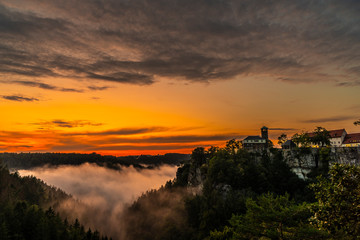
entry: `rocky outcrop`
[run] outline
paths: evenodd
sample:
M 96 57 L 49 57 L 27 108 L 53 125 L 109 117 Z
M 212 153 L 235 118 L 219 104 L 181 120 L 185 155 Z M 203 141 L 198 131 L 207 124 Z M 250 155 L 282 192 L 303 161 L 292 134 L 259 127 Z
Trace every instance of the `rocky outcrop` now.
M 339 147 L 337 148 L 325 149 L 321 150 L 317 148 L 300 149 L 282 150 L 283 155 L 284 159 L 296 174 L 301 178 L 305 179 L 308 173 L 310 173 L 311 169 L 331 166 L 335 163 L 346 164 L 360 166 L 360 147 Z
M 336 163 L 354 165 L 360 166 L 360 147 L 339 147 L 328 149 L 309 148 L 279 149 L 273 151 L 269 150 L 268 153 L 271 158 L 275 156 L 276 152 L 281 151 L 283 158 L 291 168 L 293 172 L 297 174 L 301 179 L 306 179 L 309 173 L 316 168 L 326 168 Z M 203 188 L 203 183 L 205 182 L 206 176 L 207 165 L 197 166 L 192 164 L 189 170 L 188 179 L 188 186 L 200 192 Z M 261 152 L 254 151 L 251 155 L 251 161 L 261 161 L 262 156 Z M 226 191 L 227 186 L 224 186 L 224 191 Z
M 336 163 L 347 164 L 353 165 L 360 166 L 360 147 L 341 147 L 337 148 L 332 148 L 331 151 L 331 156 L 332 160 L 330 164 L 336 162 Z

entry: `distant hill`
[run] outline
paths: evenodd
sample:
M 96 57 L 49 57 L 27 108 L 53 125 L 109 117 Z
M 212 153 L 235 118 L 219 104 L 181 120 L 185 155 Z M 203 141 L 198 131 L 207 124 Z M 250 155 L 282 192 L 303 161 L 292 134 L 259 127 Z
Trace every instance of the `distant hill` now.
M 28 169 L 37 167 L 41 167 L 45 165 L 55 166 L 64 165 L 80 165 L 84 163 L 93 163 L 103 167 L 114 169 L 121 169 L 121 167 L 127 167 L 132 166 L 136 168 L 153 168 L 164 164 L 171 165 L 178 165 L 186 161 L 190 160 L 190 154 L 184 154 L 170 153 L 163 155 L 149 155 L 131 156 L 119 157 L 108 155 L 102 155 L 94 153 L 90 154 L 68 153 L 0 153 L 0 160 L 10 169 Z

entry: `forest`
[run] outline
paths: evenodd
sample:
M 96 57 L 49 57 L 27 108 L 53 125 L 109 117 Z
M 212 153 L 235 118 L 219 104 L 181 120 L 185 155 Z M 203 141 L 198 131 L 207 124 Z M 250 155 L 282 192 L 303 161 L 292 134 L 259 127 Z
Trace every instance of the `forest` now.
M 68 194 L 57 188 L 48 186 L 42 181 L 32 176 L 26 177 L 20 177 L 17 172 L 11 174 L 5 166 L 0 164 L 0 240 L 39 240 L 105 240 L 110 239 L 106 236 L 102 236 L 97 230 L 85 229 L 77 219 L 73 222 L 69 222 L 66 218 L 64 219 L 54 210 L 60 202 L 72 198 Z
M 144 194 L 127 209 L 125 216 L 129 222 L 125 230 L 128 234 L 128 239 L 208 239 L 212 240 L 237 239 L 358 239 L 360 233 L 360 167 L 336 164 L 330 167 L 326 166 L 315 168 L 306 180 L 299 179 L 284 161 L 283 156 L 280 149 L 270 149 L 272 158 L 267 152 L 263 152 L 260 160 L 255 160 L 254 155 L 260 153 L 252 153 L 240 148 L 236 141 L 229 141 L 225 148 L 212 147 L 208 149 L 196 148 L 192 153 L 190 162 L 186 162 L 178 169 L 176 178 L 157 191 L 150 191 Z M 330 151 L 321 151 L 322 155 L 326 154 Z M 184 187 L 189 190 L 184 193 Z
M 285 162 L 280 148 L 262 152 L 250 152 L 242 148 L 238 141 L 230 140 L 224 148 L 212 147 L 206 149 L 202 147 L 194 149 L 189 160 L 179 159 L 173 162 L 181 162 L 174 179 L 167 182 L 159 189 L 147 191 L 131 204 L 123 209 L 118 225 L 123 235 L 110 237 L 121 240 L 150 239 L 198 240 L 202 239 L 213 240 L 236 239 L 358 239 L 360 232 L 360 167 L 348 165 L 335 164 L 331 166 L 323 165 L 313 169 L 307 180 L 299 179 Z M 58 188 L 48 186 L 36 177 L 20 177 L 16 172 L 10 174 L 6 167 L 2 165 L 0 179 L 0 233 L 1 239 L 108 239 L 108 237 L 81 225 L 77 219 L 71 223 L 57 212 L 57 204 L 71 197 Z M 58 154 L 2 154 L 8 158 L 12 157 L 15 161 L 22 162 L 21 156 L 25 156 L 25 159 L 34 158 L 32 166 L 36 165 L 36 156 L 41 156 L 50 163 L 53 156 L 55 165 L 60 163 L 79 164 L 89 156 L 89 162 L 95 163 L 102 158 L 104 163 L 107 156 L 89 155 L 77 155 L 79 162 L 71 163 L 72 155 Z M 329 151 L 320 151 L 320 159 L 325 159 Z

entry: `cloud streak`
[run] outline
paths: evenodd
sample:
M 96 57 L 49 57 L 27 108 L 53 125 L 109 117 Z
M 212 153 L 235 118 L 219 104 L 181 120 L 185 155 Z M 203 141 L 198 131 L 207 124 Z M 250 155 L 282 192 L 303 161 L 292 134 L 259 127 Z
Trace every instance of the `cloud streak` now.
M 89 126 L 100 126 L 103 124 L 101 123 L 96 123 L 88 121 L 82 120 L 69 121 L 58 119 L 56 119 L 56 120 L 40 122 L 36 123 L 32 123 L 32 125 L 38 125 L 42 128 L 50 128 L 54 127 L 67 128 L 71 128 Z
M 269 128 L 269 130 L 274 131 L 292 131 L 297 130 L 299 129 L 293 128 Z
M 39 101 L 39 99 L 38 98 L 26 97 L 18 95 L 4 95 L 6 96 L 1 96 L 2 98 L 10 101 L 23 102 L 30 102 Z
M 84 92 L 83 90 L 79 89 L 69 88 L 65 88 L 59 87 L 52 85 L 40 82 L 30 81 L 12 81 L 7 83 L 12 83 L 21 85 L 26 86 L 35 87 L 47 90 L 52 90 L 64 92 L 75 92 L 80 93 Z
M 93 91 L 101 91 L 106 90 L 110 88 L 109 86 L 88 86 L 88 90 L 89 89 Z
M 120 136 L 125 135 L 132 135 L 148 133 L 160 132 L 164 132 L 170 130 L 169 128 L 163 127 L 142 127 L 138 128 L 128 128 L 114 129 L 102 131 L 92 132 L 79 132 L 67 133 L 63 135 L 74 136 L 78 135 L 97 136 L 103 136 L 116 135 Z
M 339 122 L 349 120 L 355 119 L 357 117 L 351 116 L 332 116 L 334 117 L 329 117 L 313 119 L 302 120 L 301 122 L 304 123 L 316 123 L 333 122 Z
M 359 16 L 360 4 L 357 0 L 305 1 L 298 2 L 281 0 L 277 1 L 205 1 L 155 0 L 150 3 L 144 0 L 120 1 L 111 0 L 104 3 L 82 0 L 75 3 L 69 0 L 61 1 L 51 1 L 30 0 L 26 1 L 7 1 L 0 4 L 0 74 L 14 82 L 17 77 L 30 78 L 19 84 L 51 90 L 65 91 L 78 90 L 70 88 L 57 88 L 50 84 L 46 85 L 30 80 L 45 77 L 62 77 L 92 82 L 97 81 L 143 85 L 153 84 L 159 76 L 195 82 L 209 82 L 251 75 L 268 75 L 271 79 L 294 83 L 327 81 L 340 82 L 338 86 L 358 86 L 360 51 L 360 42 Z M 89 86 L 90 90 L 105 90 L 106 88 Z

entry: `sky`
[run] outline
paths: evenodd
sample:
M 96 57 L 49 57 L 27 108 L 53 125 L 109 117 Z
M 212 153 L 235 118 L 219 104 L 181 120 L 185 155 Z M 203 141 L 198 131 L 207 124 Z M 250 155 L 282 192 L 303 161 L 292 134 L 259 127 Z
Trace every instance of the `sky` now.
M 161 154 L 168 152 L 190 153 L 196 146 L 220 146 L 233 137 L 240 140 L 249 135 L 260 135 L 261 126 L 268 126 L 270 138 L 275 140 L 281 133 L 292 134 L 303 131 L 311 131 L 319 125 L 329 130 L 345 128 L 348 133 L 360 131 L 360 127 L 353 124 L 360 116 L 360 0 L 305 0 L 301 1 L 271 0 L 107 0 L 0 0 L 0 152 L 92 152 L 117 155 Z

